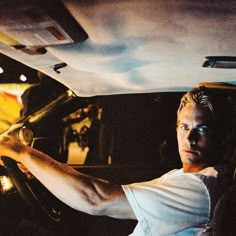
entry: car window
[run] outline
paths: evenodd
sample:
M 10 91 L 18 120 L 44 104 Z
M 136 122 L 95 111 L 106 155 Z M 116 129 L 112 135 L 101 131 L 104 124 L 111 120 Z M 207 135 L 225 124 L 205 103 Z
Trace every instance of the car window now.
M 0 104 L 1 102 L 0 111 L 0 132 L 2 132 L 8 128 L 13 123 L 19 118 L 20 114 L 20 110 L 22 109 L 21 96 L 24 90 L 25 90 L 31 86 L 38 83 L 37 71 L 34 70 L 0 53 Z
M 172 154 L 172 161 L 177 160 L 174 154 L 176 150 L 176 138 L 175 129 L 177 104 L 181 93 L 151 93 L 147 94 L 120 95 L 100 96 L 93 98 L 93 102 L 71 114 L 65 119 L 65 123 L 72 124 L 68 134 L 70 142 L 69 147 L 69 154 L 68 163 L 82 163 L 88 165 L 106 164 L 123 165 L 132 165 L 130 164 L 142 165 L 159 164 L 164 158 L 168 163 L 167 156 Z
M 183 92 L 163 92 L 136 94 L 127 94 L 85 97 L 78 97 L 71 90 L 52 78 L 9 59 L 5 58 L 1 61 L 9 60 L 7 66 L 2 62 L 2 68 L 0 88 L 0 131 L 2 132 L 15 123 L 22 123 L 33 132 L 32 140 L 29 145 L 48 154 L 59 161 L 74 165 L 158 165 L 163 164 L 169 167 L 178 167 L 180 164 L 178 154 L 176 138 L 176 111 Z M 235 94 L 233 89 L 230 94 L 231 99 L 235 101 Z M 14 67 L 14 74 L 8 69 Z M 22 75 L 26 77 L 22 80 Z
M 70 164 L 89 165 L 128 165 L 135 164 L 139 165 L 148 164 L 159 164 L 164 159 L 168 162 L 167 156 L 174 155 L 176 149 L 175 136 L 176 111 L 179 100 L 182 93 L 162 93 L 128 94 L 112 95 L 89 97 L 80 97 L 68 95 L 69 89 L 55 80 L 43 74 L 33 70 L 26 75 L 28 68 L 23 65 L 16 67 L 15 75 L 11 74 L 9 69 L 2 62 L 2 67 L 4 71 L 0 76 L 5 77 L 5 81 L 1 80 L 0 87 L 1 91 L 0 98 L 1 107 L 0 122 L 0 127 L 1 133 L 15 123 L 23 122 L 27 127 L 33 131 L 33 140 L 30 145 L 46 153 L 59 161 L 66 162 Z M 7 58 L 8 62 L 8 67 L 13 67 L 16 62 Z M 20 75 L 25 75 L 25 80 L 20 80 Z M 172 156 L 172 161 L 179 158 Z

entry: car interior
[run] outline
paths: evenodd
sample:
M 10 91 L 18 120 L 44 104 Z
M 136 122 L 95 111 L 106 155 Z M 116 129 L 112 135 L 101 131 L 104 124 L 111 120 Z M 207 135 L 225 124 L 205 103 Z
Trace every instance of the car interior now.
M 235 235 L 236 210 L 235 206 L 236 192 L 235 178 L 236 170 L 235 123 L 236 119 L 236 42 L 235 37 L 236 5 L 235 1 L 206 1 L 132 0 L 120 1 L 100 0 L 96 1 L 70 0 L 1 0 L 0 8 L 0 133 L 15 135 L 23 144 L 31 146 L 47 154 L 60 162 L 65 163 L 82 172 L 120 184 L 126 184 L 154 179 L 172 169 L 181 168 L 176 139 L 176 113 L 180 99 L 185 92 L 196 86 L 204 86 L 226 94 L 234 107 L 234 124 L 228 144 L 228 151 L 225 155 L 228 165 L 227 172 L 232 182 L 231 187 L 218 202 L 213 218 L 213 236 Z M 78 235 L 127 236 L 132 232 L 137 222 L 133 220 L 119 220 L 106 217 L 91 216 L 72 209 L 57 199 L 29 172 L 7 157 L 2 157 L 4 166 L 0 166 L 0 205 L 2 214 L 0 229 L 0 235 Z

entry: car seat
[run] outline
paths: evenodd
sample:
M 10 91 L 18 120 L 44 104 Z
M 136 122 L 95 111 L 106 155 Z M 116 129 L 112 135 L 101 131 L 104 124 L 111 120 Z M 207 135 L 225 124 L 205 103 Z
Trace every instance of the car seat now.
M 234 164 L 234 168 L 233 181 L 231 186 L 223 195 L 218 202 L 215 208 L 213 218 L 213 236 L 235 236 L 236 234 L 236 164 L 235 162 L 231 163 Z M 234 158 L 233 158 L 236 162 L 236 148 L 234 152 Z
M 227 191 L 226 192 L 219 201 L 216 207 L 214 212 L 213 223 L 213 236 L 232 236 L 236 235 L 236 184 L 234 183 L 232 187 Z

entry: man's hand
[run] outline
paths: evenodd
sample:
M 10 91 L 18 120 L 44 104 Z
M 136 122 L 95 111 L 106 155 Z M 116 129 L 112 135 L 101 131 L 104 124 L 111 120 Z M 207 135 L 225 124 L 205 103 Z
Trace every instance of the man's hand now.
M 13 159 L 18 162 L 20 162 L 20 155 L 25 149 L 25 145 L 24 145 L 16 138 L 15 137 L 3 134 L 0 137 L 0 156 L 6 156 Z

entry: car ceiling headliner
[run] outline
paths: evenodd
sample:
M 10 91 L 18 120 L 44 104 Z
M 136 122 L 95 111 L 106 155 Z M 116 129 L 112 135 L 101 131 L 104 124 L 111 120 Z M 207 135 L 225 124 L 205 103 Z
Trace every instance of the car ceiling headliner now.
M 29 55 L 0 42 L 0 52 L 9 56 L 56 79 L 69 87 L 79 96 L 88 96 L 112 94 L 153 92 L 162 91 L 179 91 L 186 90 L 202 82 L 225 82 L 236 84 L 236 69 L 217 69 L 201 67 L 204 56 L 235 56 L 236 44 L 236 1 L 205 1 L 185 0 L 181 1 L 167 0 L 160 0 L 114 1 L 108 0 L 104 1 L 87 1 L 65 0 L 64 3 L 66 7 L 87 33 L 90 38 L 79 43 L 47 47 L 47 53 L 42 55 Z M 52 66 L 64 62 L 68 65 L 61 69 L 60 73 L 56 73 Z

